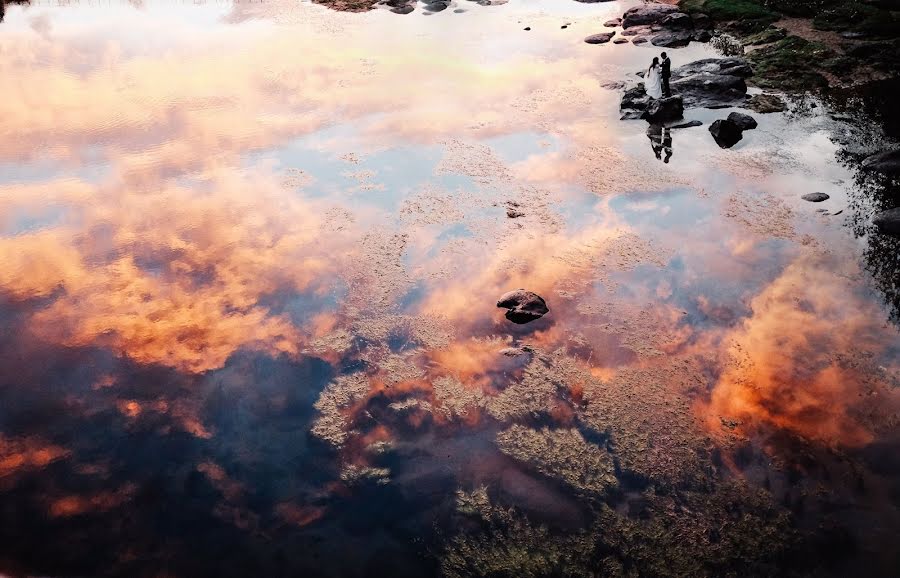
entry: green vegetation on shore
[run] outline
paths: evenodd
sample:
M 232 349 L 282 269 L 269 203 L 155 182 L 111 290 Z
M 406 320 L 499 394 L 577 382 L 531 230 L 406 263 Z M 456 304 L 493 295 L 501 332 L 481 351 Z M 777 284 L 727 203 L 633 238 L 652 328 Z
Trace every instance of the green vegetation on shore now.
M 852 81 L 857 70 L 867 70 L 881 76 L 896 76 L 900 65 L 900 4 L 866 2 L 862 0 L 681 0 L 679 7 L 688 13 L 708 15 L 718 28 L 737 35 L 745 46 L 763 46 L 747 55 L 756 70 L 752 81 L 759 86 L 789 90 L 810 90 L 829 86 L 828 78 Z M 827 45 L 793 35 L 788 31 L 772 25 L 784 17 L 805 18 L 811 22 L 811 29 L 841 33 L 843 37 Z

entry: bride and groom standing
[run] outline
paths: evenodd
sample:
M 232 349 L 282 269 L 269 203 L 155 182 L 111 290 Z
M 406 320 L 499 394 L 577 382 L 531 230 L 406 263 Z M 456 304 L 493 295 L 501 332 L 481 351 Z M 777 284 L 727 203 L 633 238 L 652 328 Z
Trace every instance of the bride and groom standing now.
M 667 98 L 671 96 L 671 92 L 669 84 L 671 73 L 671 62 L 666 52 L 661 52 L 661 63 L 659 57 L 654 57 L 652 63 L 645 76 L 645 84 L 647 95 L 654 99 Z

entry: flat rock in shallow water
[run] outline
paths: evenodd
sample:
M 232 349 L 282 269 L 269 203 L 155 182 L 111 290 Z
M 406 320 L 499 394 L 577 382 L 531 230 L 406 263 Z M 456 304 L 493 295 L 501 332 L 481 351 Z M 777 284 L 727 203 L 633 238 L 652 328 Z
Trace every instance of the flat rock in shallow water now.
M 716 120 L 710 127 L 709 130 L 718 145 L 722 148 L 730 148 L 742 139 L 742 130 L 737 124 L 727 119 Z
M 696 127 L 702 126 L 703 122 L 696 120 L 692 120 L 687 122 L 681 123 L 667 127 L 670 129 L 680 129 Z
M 619 26 L 623 23 L 621 18 L 615 18 L 604 22 L 604 26 L 607 27 L 614 28 Z
M 891 175 L 900 175 L 900 148 L 887 151 L 870 156 L 863 161 L 861 166 L 865 170 L 876 171 Z
M 787 108 L 786 104 L 779 96 L 771 94 L 758 94 L 753 96 L 747 101 L 746 106 L 753 111 L 763 114 L 779 112 L 784 112 Z
M 754 118 L 743 113 L 733 112 L 726 118 L 737 125 L 743 130 L 751 130 L 757 128 L 758 124 Z
M 589 44 L 605 44 L 611 40 L 615 33 L 613 32 L 605 32 L 588 36 L 583 41 Z
M 804 200 L 811 202 L 822 202 L 829 199 L 831 197 L 824 193 L 818 192 L 806 194 L 801 197 Z
M 508 320 L 518 324 L 524 324 L 538 319 L 550 311 L 544 299 L 532 292 L 522 289 L 518 289 L 507 293 L 501 296 L 497 303 L 497 307 L 509 309 L 505 315 Z
M 900 207 L 896 208 L 879 213 L 873 220 L 874 223 L 882 233 L 894 236 L 900 236 Z

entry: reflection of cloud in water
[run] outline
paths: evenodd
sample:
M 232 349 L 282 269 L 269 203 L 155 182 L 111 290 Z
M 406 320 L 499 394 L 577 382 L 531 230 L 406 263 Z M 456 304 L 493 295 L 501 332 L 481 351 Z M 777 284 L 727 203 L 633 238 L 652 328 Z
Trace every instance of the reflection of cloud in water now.
M 724 575 L 738 567 L 770 572 L 794 546 L 791 517 L 819 516 L 816 506 L 777 494 L 787 476 L 768 466 L 769 455 L 790 463 L 798 439 L 812 452 L 846 451 L 881 439 L 895 422 L 896 335 L 887 330 L 840 233 L 812 221 L 774 184 L 799 180 L 820 140 L 796 132 L 702 160 L 704 131 L 679 133 L 679 165 L 648 164 L 644 127 L 617 122 L 617 93 L 600 89 L 598 77 L 630 71 L 634 53 L 610 48 L 602 67 L 582 43 L 534 30 L 527 50 L 484 54 L 480 36 L 462 36 L 454 59 L 435 60 L 413 28 L 390 35 L 364 33 L 369 21 L 296 4 L 285 18 L 300 28 L 256 24 L 199 30 L 165 55 L 129 44 L 120 51 L 88 37 L 93 25 L 51 20 L 54 40 L 25 30 L 0 38 L 0 76 L 19 79 L 0 106 L 12 139 L 2 139 L 0 161 L 30 165 L 49 158 L 61 168 L 99 166 L 97 173 L 0 183 L 0 315 L 14 330 L 0 339 L 0 488 L 14 509 L 1 509 L 0 540 L 29 566 L 59 573 L 135 575 L 136 560 L 168 561 L 178 575 L 345 574 L 411 563 L 413 575 L 433 574 L 438 561 L 411 554 L 412 535 L 441 556 L 449 576 L 514 566 L 539 574 L 564 566 L 576 573 L 642 568 L 653 574 Z M 499 294 L 521 286 L 547 297 L 552 313 L 526 326 L 511 326 L 494 305 Z M 437 152 L 416 183 L 402 180 L 422 144 Z M 793 484 L 805 491 L 827 481 L 832 465 L 823 459 L 819 469 Z M 845 494 L 875 508 L 883 497 L 852 488 Z M 233 22 L 259 9 L 236 6 Z M 530 140 L 554 140 L 553 148 L 526 146 Z M 335 170 L 316 155 L 342 161 Z

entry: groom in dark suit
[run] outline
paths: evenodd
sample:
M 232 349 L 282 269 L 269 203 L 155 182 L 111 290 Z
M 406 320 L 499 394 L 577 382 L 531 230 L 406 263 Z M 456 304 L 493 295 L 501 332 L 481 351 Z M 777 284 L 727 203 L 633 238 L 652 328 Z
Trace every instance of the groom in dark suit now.
M 670 84 L 671 70 L 671 62 L 666 52 L 661 52 L 661 71 L 662 89 L 663 97 L 667 98 L 671 96 Z

